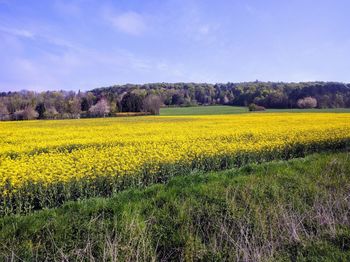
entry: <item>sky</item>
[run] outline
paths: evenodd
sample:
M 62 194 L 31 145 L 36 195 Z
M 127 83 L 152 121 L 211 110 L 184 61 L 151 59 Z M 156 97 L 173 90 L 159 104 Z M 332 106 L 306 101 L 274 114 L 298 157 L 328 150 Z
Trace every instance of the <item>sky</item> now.
M 254 81 L 281 81 L 288 82 L 311 81 L 331 81 L 350 82 L 350 1 L 346 0 L 116 0 L 112 1 L 94 0 L 0 0 L 0 91 L 16 91 L 25 89 L 34 91 L 55 90 L 87 90 L 98 87 L 129 83 L 172 82 L 201 82 L 216 83 Z

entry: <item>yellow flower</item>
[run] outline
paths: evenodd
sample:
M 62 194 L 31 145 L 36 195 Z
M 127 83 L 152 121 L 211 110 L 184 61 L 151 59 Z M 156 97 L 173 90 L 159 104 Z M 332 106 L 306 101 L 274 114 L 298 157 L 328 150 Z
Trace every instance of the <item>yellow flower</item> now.
M 188 165 L 192 163 L 206 163 L 210 169 L 210 159 L 231 156 L 257 154 L 268 157 L 269 154 L 281 153 L 288 148 L 292 149 L 299 145 L 318 148 L 328 148 L 350 141 L 350 114 L 312 113 L 304 113 L 294 114 L 288 113 L 258 114 L 215 116 L 159 117 L 118 118 L 23 122 L 0 122 L 0 188 L 10 181 L 12 188 L 19 188 L 30 181 L 34 183 L 43 183 L 47 185 L 59 182 L 68 182 L 74 179 L 94 179 L 99 176 L 130 176 L 147 169 L 149 174 L 157 174 L 160 170 L 162 165 L 181 163 Z

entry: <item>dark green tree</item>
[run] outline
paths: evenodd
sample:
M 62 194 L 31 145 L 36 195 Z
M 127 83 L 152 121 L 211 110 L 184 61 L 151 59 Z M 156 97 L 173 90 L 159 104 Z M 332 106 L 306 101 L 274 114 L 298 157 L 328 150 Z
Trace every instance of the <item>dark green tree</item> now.
M 83 97 L 81 103 L 81 111 L 86 112 L 88 111 L 90 106 L 87 98 L 85 97 Z
M 38 118 L 40 119 L 44 119 L 46 110 L 44 103 L 40 102 L 42 103 L 38 103 L 34 110 L 38 112 Z
M 143 101 L 142 97 L 136 94 L 130 92 L 126 94 L 125 94 L 122 99 L 121 102 L 122 112 L 141 112 L 143 107 Z

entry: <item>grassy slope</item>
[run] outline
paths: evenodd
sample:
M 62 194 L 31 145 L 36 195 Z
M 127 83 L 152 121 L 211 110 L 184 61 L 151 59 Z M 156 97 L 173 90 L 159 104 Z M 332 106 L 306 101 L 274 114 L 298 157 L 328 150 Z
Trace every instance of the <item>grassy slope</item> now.
M 154 259 L 177 260 L 259 260 L 265 257 L 274 260 L 350 261 L 350 206 L 349 202 L 350 182 L 350 154 L 346 153 L 313 155 L 303 159 L 246 166 L 240 169 L 207 174 L 197 173 L 184 177 L 177 177 L 164 184 L 153 185 L 145 189 L 135 189 L 122 192 L 109 199 L 97 198 L 84 201 L 67 203 L 61 208 L 41 211 L 27 216 L 13 216 L 0 219 L 0 259 L 18 256 L 27 260 L 61 260 L 66 259 L 74 261 L 82 258 L 86 259 L 132 261 L 136 260 L 147 261 Z
M 244 113 L 248 112 L 248 109 L 244 107 L 222 106 L 198 106 L 196 107 L 181 107 L 165 108 L 161 108 L 160 113 L 160 115 L 165 116 L 190 115 L 205 115 L 226 114 L 233 114 Z
M 327 108 L 323 109 L 267 109 L 266 112 L 273 112 L 273 113 L 277 112 L 281 112 L 300 113 L 310 112 L 325 113 L 350 113 L 350 108 Z
M 160 115 L 166 116 L 189 115 L 205 115 L 226 114 L 232 114 L 245 113 L 249 112 L 247 108 L 243 107 L 221 106 L 198 106 L 196 107 L 183 107 L 165 108 L 161 108 Z M 328 112 L 335 113 L 350 113 L 350 108 L 337 108 L 333 109 L 268 109 L 262 113 L 271 112 L 290 112 L 294 113 L 303 112 L 315 112 L 324 113 Z

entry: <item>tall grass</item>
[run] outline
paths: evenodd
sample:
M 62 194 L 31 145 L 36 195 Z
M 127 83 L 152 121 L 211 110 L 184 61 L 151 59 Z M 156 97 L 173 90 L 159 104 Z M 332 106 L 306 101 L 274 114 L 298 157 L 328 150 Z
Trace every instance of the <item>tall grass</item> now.
M 165 184 L 157 184 L 144 189 L 134 189 L 118 193 L 110 198 L 95 198 L 88 200 L 67 203 L 58 209 L 45 210 L 24 216 L 8 216 L 0 219 L 0 255 L 2 260 L 21 259 L 28 261 L 34 260 L 81 261 L 250 261 L 321 261 L 349 261 L 350 254 L 350 153 L 338 153 L 336 154 L 320 154 L 294 160 L 260 164 L 247 165 L 239 169 L 209 174 L 198 171 L 189 176 L 172 178 Z

